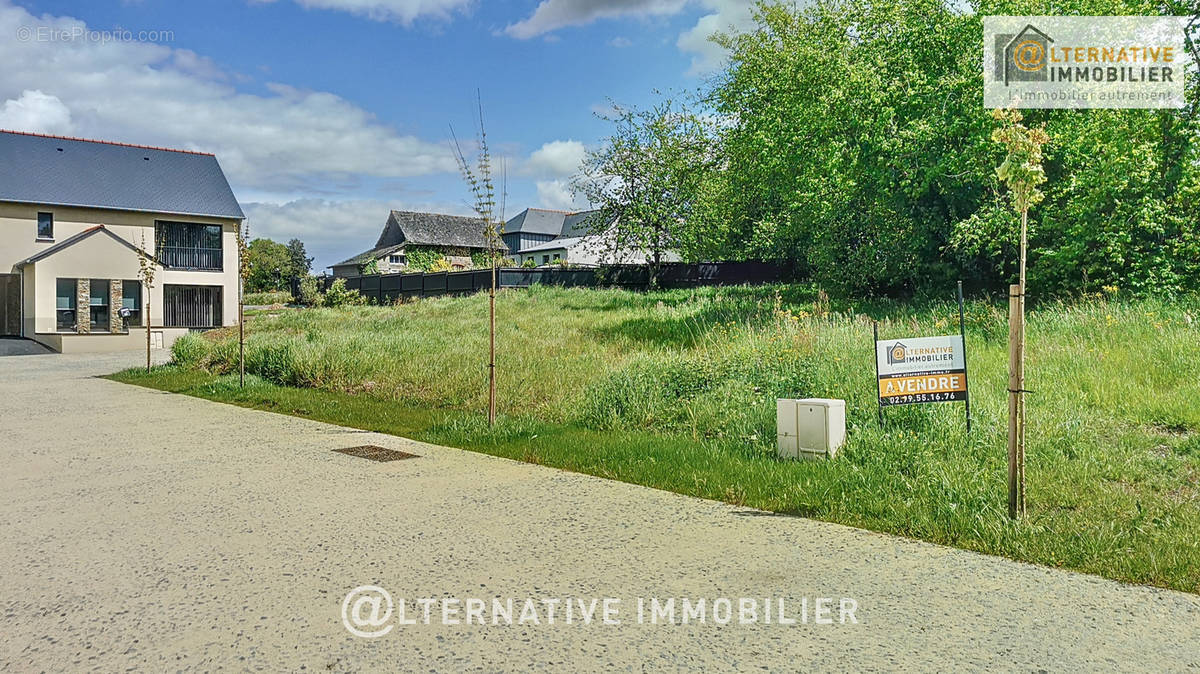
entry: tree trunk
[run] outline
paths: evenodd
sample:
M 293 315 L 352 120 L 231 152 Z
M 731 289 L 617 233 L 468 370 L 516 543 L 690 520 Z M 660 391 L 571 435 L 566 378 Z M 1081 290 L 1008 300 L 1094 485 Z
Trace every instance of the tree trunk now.
M 145 307 L 146 344 L 146 365 L 147 373 L 149 373 L 151 369 L 151 320 L 150 309 L 151 305 L 149 298 L 150 290 L 147 288 L 147 301 Z
M 489 410 L 488 418 L 490 428 L 494 426 L 496 418 L 496 376 L 495 353 L 495 307 L 497 276 L 495 256 L 493 252 L 491 270 L 491 285 L 489 293 Z
M 1009 438 L 1008 447 L 1009 469 L 1009 490 L 1008 509 L 1010 518 L 1017 519 L 1024 516 L 1026 512 L 1025 466 L 1026 427 L 1025 404 L 1025 373 L 1024 362 L 1025 340 L 1025 300 L 1028 209 L 1022 211 L 1020 240 L 1019 283 L 1010 287 L 1009 319 L 1010 325 L 1009 410 Z

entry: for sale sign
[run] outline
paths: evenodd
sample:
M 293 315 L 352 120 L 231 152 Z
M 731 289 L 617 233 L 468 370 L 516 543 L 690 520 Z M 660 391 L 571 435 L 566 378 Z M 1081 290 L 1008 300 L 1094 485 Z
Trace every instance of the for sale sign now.
M 962 335 L 876 340 L 879 399 L 882 406 L 969 400 L 964 345 Z

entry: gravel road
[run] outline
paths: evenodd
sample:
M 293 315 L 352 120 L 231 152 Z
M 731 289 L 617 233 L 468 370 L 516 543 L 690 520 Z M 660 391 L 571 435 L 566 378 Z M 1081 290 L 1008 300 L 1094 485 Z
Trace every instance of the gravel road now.
M 95 379 L 139 359 L 129 356 L 25 356 L 0 359 L 0 669 L 11 671 L 146 670 L 616 670 L 1088 670 L 1195 671 L 1200 668 L 1200 596 L 1139 587 L 799 518 L 785 517 L 506 460 Z M 350 634 L 343 621 L 343 600 L 353 587 L 372 584 L 387 590 L 397 606 L 384 636 L 364 639 Z M 487 601 L 486 624 L 443 624 L 440 607 L 424 625 L 420 597 Z M 611 598 L 618 624 L 563 622 L 565 601 Z M 551 599 L 534 605 L 540 623 L 491 621 L 491 599 Z M 378 464 L 330 450 L 370 443 L 411 452 L 420 458 Z M 637 598 L 675 598 L 677 614 L 671 624 L 638 623 Z M 381 594 L 355 596 L 347 611 L 352 626 L 381 629 L 370 620 Z M 682 599 L 709 601 L 705 622 L 681 623 Z M 739 624 L 736 598 L 756 598 L 757 621 Z M 718 598 L 734 598 L 734 619 L 723 625 L 716 620 Z M 815 624 L 819 599 L 832 598 L 832 624 Z M 838 620 L 842 598 L 853 600 L 855 622 Z M 794 625 L 778 624 L 777 601 L 782 598 Z M 556 599 L 559 612 L 551 625 L 546 608 Z M 764 598 L 770 598 L 773 621 L 765 620 Z M 399 606 L 416 624 L 399 624 Z

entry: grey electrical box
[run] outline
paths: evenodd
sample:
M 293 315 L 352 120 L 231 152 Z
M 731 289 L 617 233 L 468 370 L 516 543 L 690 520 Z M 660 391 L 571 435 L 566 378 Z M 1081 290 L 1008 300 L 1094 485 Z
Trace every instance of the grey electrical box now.
M 777 422 L 778 450 L 780 458 L 799 458 L 812 459 L 833 458 L 845 440 L 845 401 L 837 399 L 777 399 Z

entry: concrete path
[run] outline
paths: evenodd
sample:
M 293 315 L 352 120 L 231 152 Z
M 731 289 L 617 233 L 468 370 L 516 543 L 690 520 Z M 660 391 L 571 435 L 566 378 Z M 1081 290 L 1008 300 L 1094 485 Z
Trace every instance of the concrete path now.
M 33 356 L 0 360 L 0 671 L 214 670 L 885 670 L 1195 671 L 1200 668 L 1200 596 L 1136 587 L 798 518 L 781 517 L 586 476 L 94 379 L 90 376 L 137 363 L 137 356 Z M 430 624 L 400 625 L 374 640 L 353 636 L 343 625 L 343 599 L 353 587 L 372 584 L 387 590 L 410 619 L 418 598 L 615 598 L 617 624 L 564 624 L 562 603 L 554 623 L 443 625 L 437 604 Z M 761 600 L 757 624 L 637 624 L 637 598 L 784 598 L 787 615 L 798 617 L 808 597 L 808 624 L 765 623 Z M 330 451 L 367 442 L 420 454 L 419 458 L 380 464 Z M 351 625 L 372 630 L 372 599 L 353 598 Z M 815 598 L 834 598 L 833 624 L 813 624 Z M 857 602 L 857 624 L 838 624 L 841 597 Z

